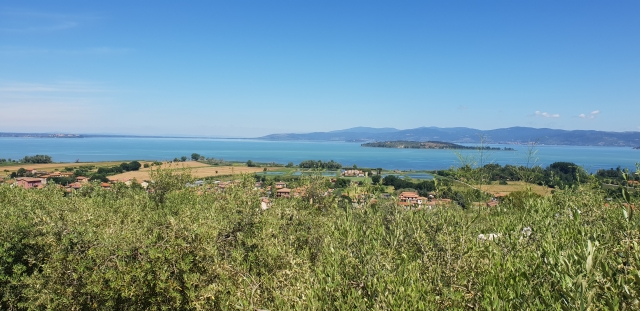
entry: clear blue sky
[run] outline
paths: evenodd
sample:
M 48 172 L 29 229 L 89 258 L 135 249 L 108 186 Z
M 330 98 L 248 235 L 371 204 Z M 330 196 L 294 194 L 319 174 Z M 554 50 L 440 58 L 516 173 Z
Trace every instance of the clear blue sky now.
M 334 130 L 357 126 L 412 128 L 424 126 L 454 127 L 460 126 L 484 129 L 520 126 L 619 131 L 640 131 L 640 1 L 359 1 L 20 1 L 0 3 L 0 131 L 195 135 L 248 137 L 280 132 L 304 132 Z

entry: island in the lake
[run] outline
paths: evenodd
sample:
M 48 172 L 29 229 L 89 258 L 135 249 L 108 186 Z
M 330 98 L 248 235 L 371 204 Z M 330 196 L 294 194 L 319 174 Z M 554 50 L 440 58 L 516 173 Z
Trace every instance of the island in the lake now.
M 634 147 L 633 149 L 640 150 L 640 146 L 636 146 L 638 147 Z
M 371 142 L 362 144 L 361 146 L 366 147 L 390 148 L 409 149 L 451 149 L 474 150 L 481 149 L 485 150 L 508 151 L 512 151 L 515 149 L 506 147 L 504 148 L 485 146 L 465 146 L 457 144 L 447 142 L 435 141 L 427 141 L 423 142 L 413 141 L 385 141 L 381 142 Z

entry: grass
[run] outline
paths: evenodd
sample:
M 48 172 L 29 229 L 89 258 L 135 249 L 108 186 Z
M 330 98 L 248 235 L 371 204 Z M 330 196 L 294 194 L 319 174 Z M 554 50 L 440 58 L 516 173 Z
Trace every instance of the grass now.
M 237 165 L 225 166 L 214 166 L 194 161 L 188 161 L 190 162 L 166 163 L 160 167 L 164 169 L 179 170 L 183 168 L 190 168 L 193 176 L 199 178 L 212 176 L 245 174 L 250 173 L 262 172 L 264 168 L 258 167 L 250 167 Z M 123 180 L 133 179 L 134 178 L 138 180 L 150 180 L 150 173 L 152 169 L 158 169 L 155 167 L 151 167 L 149 168 L 142 168 L 137 171 L 130 171 L 115 175 L 109 177 L 112 178 Z M 278 169 L 276 168 L 268 168 L 269 171 Z
M 340 177 L 351 181 L 355 181 L 359 182 L 361 181 L 367 183 L 371 183 L 371 178 L 367 177 Z
M 513 192 L 522 191 L 529 191 L 543 196 L 547 196 L 551 195 L 552 189 L 547 187 L 534 184 L 528 183 L 521 181 L 511 181 L 506 185 L 501 185 L 497 183 L 485 184 L 480 185 L 476 184 L 471 185 L 455 180 L 450 179 L 452 183 L 452 189 L 456 191 L 463 191 L 467 190 L 471 188 L 479 189 L 484 192 L 494 195 L 507 195 Z
M 496 182 L 489 185 L 481 185 L 482 190 L 490 193 L 495 195 L 496 194 L 507 195 L 512 192 L 521 191 L 529 189 L 533 192 L 537 194 L 545 196 L 551 194 L 552 189 L 547 187 L 534 184 L 527 183 L 522 181 L 511 181 L 506 185 L 501 185 Z

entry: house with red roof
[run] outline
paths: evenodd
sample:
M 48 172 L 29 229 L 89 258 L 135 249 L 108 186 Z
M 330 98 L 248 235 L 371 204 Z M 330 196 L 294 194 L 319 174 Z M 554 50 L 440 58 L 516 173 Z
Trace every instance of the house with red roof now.
M 278 189 L 276 193 L 276 197 L 279 198 L 289 198 L 291 194 L 291 190 L 287 188 L 281 188 L 283 189 Z
M 16 183 L 17 185 L 26 189 L 37 188 L 42 188 L 44 184 L 43 183 L 43 179 L 39 178 L 25 177 L 18 177 L 20 178 L 16 178 Z

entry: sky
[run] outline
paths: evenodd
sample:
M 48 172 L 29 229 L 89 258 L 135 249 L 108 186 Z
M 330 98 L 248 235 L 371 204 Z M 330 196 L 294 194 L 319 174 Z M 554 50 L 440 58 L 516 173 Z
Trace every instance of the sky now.
M 490 129 L 518 126 L 572 130 L 640 131 L 640 2 L 636 1 L 313 1 L 28 1 L 0 2 L 0 132 L 47 132 L 232 137 L 254 137 L 275 133 L 327 131 L 360 126 L 406 129 L 427 126 Z

